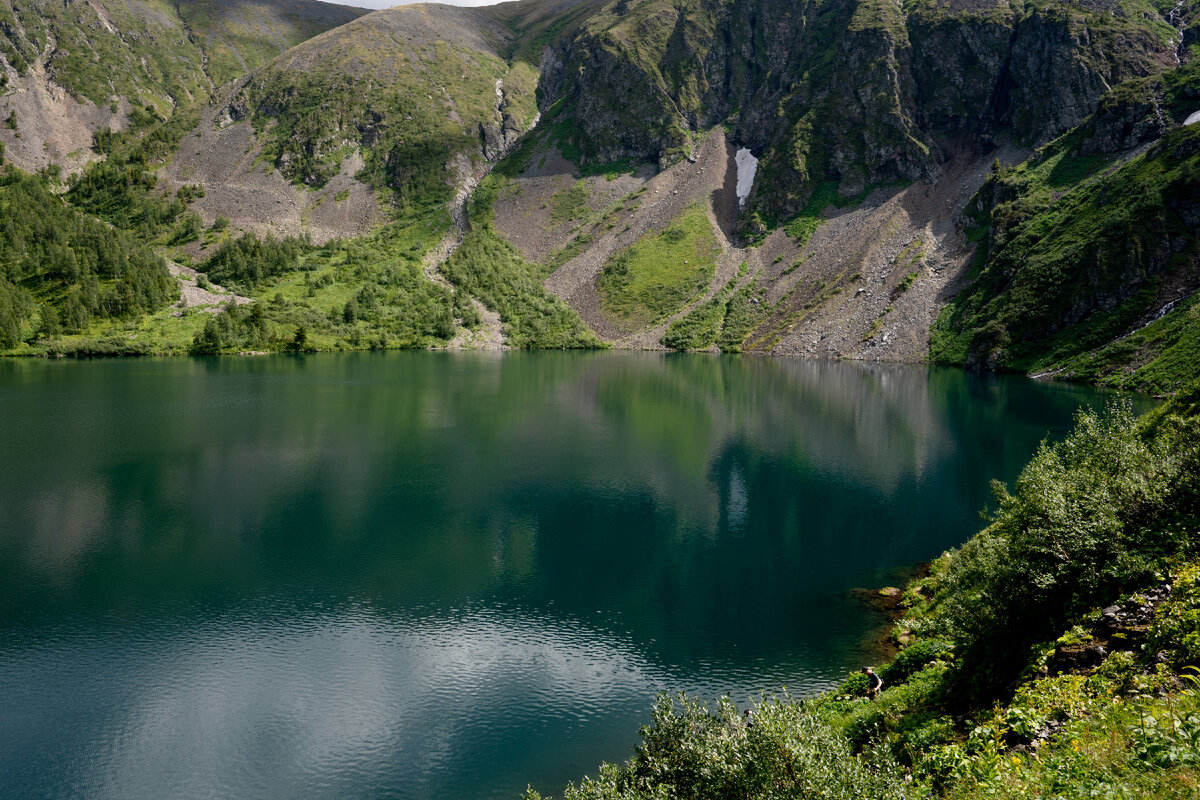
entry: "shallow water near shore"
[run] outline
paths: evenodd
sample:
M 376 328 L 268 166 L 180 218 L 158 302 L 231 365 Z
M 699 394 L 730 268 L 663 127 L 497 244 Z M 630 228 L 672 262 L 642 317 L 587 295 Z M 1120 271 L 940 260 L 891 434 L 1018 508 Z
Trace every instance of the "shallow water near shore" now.
M 744 703 L 764 692 L 814 693 L 862 664 L 880 618 L 850 597 L 851 587 L 889 584 L 908 566 L 959 544 L 979 528 L 992 477 L 1011 481 L 1045 436 L 1062 436 L 1079 405 L 1103 405 L 1113 397 L 1083 388 L 922 367 L 638 353 L 416 353 L 112 361 L 0 361 L 0 785 L 7 796 L 71 798 L 517 798 L 528 783 L 546 793 L 631 753 L 657 691 L 682 691 Z

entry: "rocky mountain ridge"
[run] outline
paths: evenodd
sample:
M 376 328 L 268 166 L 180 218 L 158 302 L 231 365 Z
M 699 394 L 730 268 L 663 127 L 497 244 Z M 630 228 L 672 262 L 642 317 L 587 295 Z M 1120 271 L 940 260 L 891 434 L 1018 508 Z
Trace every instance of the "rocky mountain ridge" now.
M 1109 347 L 1173 302 L 1182 309 L 1198 284 L 1190 194 L 1195 188 L 1188 116 L 1200 106 L 1194 68 L 1200 2 L 1010 0 L 833 0 L 768 3 L 758 0 L 524 0 L 476 10 L 426 4 L 374 12 L 322 33 L 260 64 L 219 91 L 168 81 L 170 103 L 211 98 L 159 171 L 162 189 L 186 194 L 202 226 L 329 241 L 390 228 L 427 231 L 404 250 L 436 277 L 443 261 L 455 327 L 470 329 L 483 309 L 511 332 L 528 322 L 499 309 L 472 269 L 521 285 L 522 304 L 567 324 L 548 296 L 566 302 L 601 338 L 620 346 L 736 350 L 887 360 L 934 360 L 1133 382 L 1179 335 L 1145 346 L 1132 361 Z M 1100 223 L 1111 237 L 1134 220 L 1159 219 L 1152 236 L 1121 252 L 1091 248 L 1082 230 Z M 742 146 L 758 157 L 758 171 L 744 208 L 735 201 L 733 152 Z M 1033 303 L 1020 278 L 1033 256 L 1035 273 L 1070 301 Z M 1121 190 L 1144 198 L 1133 216 L 1104 212 L 1101 197 L 1124 179 Z M 223 238 L 212 234 L 176 253 L 201 265 Z M 479 182 L 469 222 L 456 231 L 450 214 Z M 207 54 L 231 16 L 210 18 Z M 351 344 L 351 329 L 343 327 L 326 344 Z M 1071 230 L 1060 221 L 1080 212 L 1087 218 Z M 364 272 L 354 292 L 375 292 Z M 441 239 L 471 242 L 462 255 Z M 1067 235 L 1082 237 L 1079 247 L 1056 244 Z M 194 51 L 184 47 L 173 54 L 183 65 Z M 1122 257 L 1121 271 L 1097 267 Z M 1097 327 L 1093 312 L 1113 313 Z

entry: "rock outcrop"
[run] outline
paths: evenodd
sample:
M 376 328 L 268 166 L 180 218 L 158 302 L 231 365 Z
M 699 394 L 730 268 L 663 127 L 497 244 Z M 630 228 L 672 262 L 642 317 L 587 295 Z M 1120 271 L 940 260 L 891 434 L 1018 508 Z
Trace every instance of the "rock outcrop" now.
M 946 141 L 968 138 L 981 150 L 1003 135 L 1036 147 L 1084 121 L 1111 87 L 1128 78 L 1155 74 L 1175 65 L 1175 44 L 1162 38 L 1163 19 L 1147 5 L 1152 16 L 1140 17 L 1103 2 L 1078 7 L 1043 1 L 1019 9 L 1006 2 L 918 3 L 901 7 L 864 0 L 784 4 L 752 0 L 712 0 L 685 7 L 657 0 L 608 3 L 558 44 L 541 81 L 545 106 L 558 99 L 568 136 L 585 159 L 605 162 L 627 157 L 666 161 L 689 149 L 693 132 L 724 120 L 737 140 L 762 153 L 764 174 L 770 175 L 750 209 L 774 216 L 796 210 L 805 200 L 812 181 L 839 180 L 847 197 L 872 184 L 936 177 Z

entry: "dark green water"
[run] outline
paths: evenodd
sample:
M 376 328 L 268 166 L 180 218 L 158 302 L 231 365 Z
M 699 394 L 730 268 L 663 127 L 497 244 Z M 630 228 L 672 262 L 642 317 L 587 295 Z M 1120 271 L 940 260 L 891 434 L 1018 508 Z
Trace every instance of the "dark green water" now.
M 0 786 L 5 796 L 25 798 L 515 798 L 527 784 L 558 794 L 564 782 L 629 753 L 657 691 L 731 695 L 742 703 L 766 690 L 816 691 L 871 657 L 867 643 L 879 620 L 847 598 L 848 588 L 892 582 L 901 568 L 957 545 L 977 529 L 992 477 L 1011 480 L 1045 435 L 1061 435 L 1079 405 L 1105 401 L 1092 391 L 947 370 L 779 360 L 626 354 L 505 354 L 396 353 L 206 360 L 0 361 Z

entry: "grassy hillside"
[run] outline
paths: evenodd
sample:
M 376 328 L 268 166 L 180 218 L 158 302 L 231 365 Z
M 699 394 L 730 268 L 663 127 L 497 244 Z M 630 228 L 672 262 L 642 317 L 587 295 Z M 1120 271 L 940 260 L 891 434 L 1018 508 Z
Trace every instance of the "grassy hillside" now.
M 180 3 L 137 0 L 53 3 L 38 1 L 0 4 L 0 121 L 0 142 L 12 162 L 31 173 L 51 165 L 73 173 L 98 157 L 92 148 L 93 137 L 144 125 L 147 118 L 163 120 L 178 114 L 190 114 L 220 86 L 304 39 L 363 13 L 359 10 L 307 0 L 295 3 L 246 3 L 241 0 L 191 0 Z
M 0 5 L 0 23 L 4 35 L 0 42 L 0 52 L 19 75 L 41 64 L 47 76 L 75 98 L 101 107 L 125 98 L 139 106 L 148 105 L 165 114 L 175 106 L 206 98 L 212 85 L 204 70 L 204 52 L 191 38 L 175 4 L 153 0 L 115 0 L 107 4 L 36 2 Z
M 643 325 L 656 323 L 699 297 L 710 284 L 720 250 L 704 208 L 694 204 L 663 230 L 645 234 L 629 247 L 610 258 L 598 280 L 605 310 L 617 319 L 632 325 Z
M 180 3 L 151 0 L 109 0 L 103 3 L 58 3 L 38 1 L 0 4 L 0 55 L 20 75 L 43 66 L 46 76 L 78 100 L 101 106 L 126 100 L 138 107 L 148 105 L 165 114 L 176 106 L 205 100 L 214 87 L 241 75 L 295 44 L 363 14 L 364 10 L 307 0 L 285 4 L 251 4 L 237 0 L 190 0 Z
M 286 3 L 266 4 L 244 0 L 190 0 L 177 4 L 178 12 L 207 58 L 205 71 L 216 87 L 236 79 L 261 66 L 280 53 L 323 32 L 347 23 L 369 12 L 363 9 L 312 0 L 298 0 Z
M 1192 296 L 1200 284 L 1200 257 L 1196 245 L 1200 206 L 1200 126 L 1177 126 L 1200 102 L 1200 72 L 1189 66 L 1156 80 L 1119 87 L 1090 122 L 1053 143 L 1015 169 L 998 171 L 976 198 L 974 211 L 982 246 L 969 285 L 944 311 L 933 333 L 932 358 L 945 362 L 1042 372 L 1168 394 L 1198 374 L 1187 347 L 1195 333 Z M 1165 128 L 1148 149 L 1098 153 L 1096 144 L 1129 127 L 1106 122 L 1105 117 L 1138 122 L 1143 114 Z
M 290 50 L 250 78 L 233 103 L 238 118 L 248 114 L 265 143 L 262 158 L 294 182 L 315 187 L 323 186 L 353 152 L 361 150 L 365 163 L 358 176 L 376 188 L 392 190 L 397 205 L 421 207 L 448 201 L 457 181 L 469 177 L 477 164 L 497 159 L 536 116 L 534 94 L 537 77 L 532 67 L 520 61 L 509 64 L 501 54 L 513 38 L 510 31 L 487 15 L 473 10 L 443 7 L 433 14 L 421 7 L 401 7 L 369 15 Z

